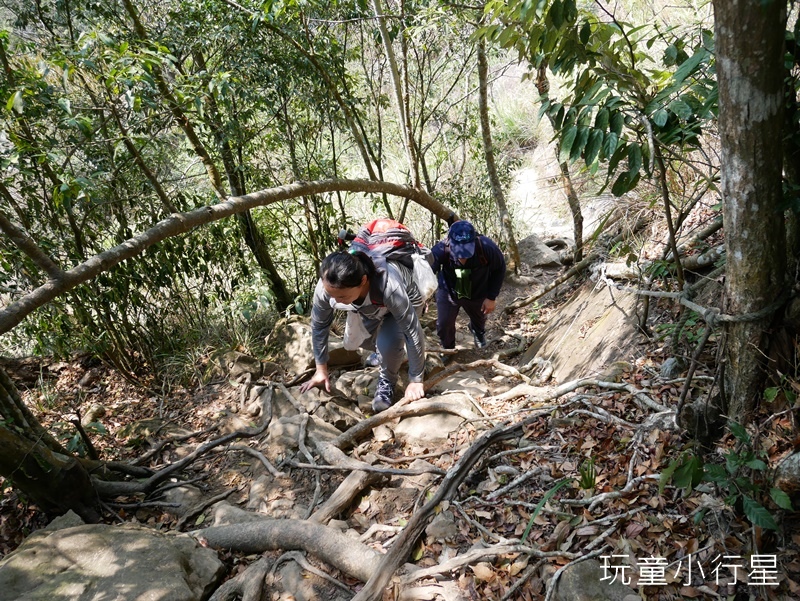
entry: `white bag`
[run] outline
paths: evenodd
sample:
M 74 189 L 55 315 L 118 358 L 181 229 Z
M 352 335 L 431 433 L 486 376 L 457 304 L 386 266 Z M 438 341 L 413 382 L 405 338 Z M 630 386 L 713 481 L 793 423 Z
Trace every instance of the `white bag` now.
M 345 349 L 351 351 L 359 349 L 364 342 L 370 338 L 370 334 L 366 328 L 360 315 L 355 311 L 350 310 L 347 313 L 345 328 L 343 339 L 343 345 Z
M 438 287 L 438 281 L 426 256 L 422 254 L 416 253 L 412 255 L 413 267 L 413 280 L 417 286 L 421 294 L 423 303 L 435 292 Z

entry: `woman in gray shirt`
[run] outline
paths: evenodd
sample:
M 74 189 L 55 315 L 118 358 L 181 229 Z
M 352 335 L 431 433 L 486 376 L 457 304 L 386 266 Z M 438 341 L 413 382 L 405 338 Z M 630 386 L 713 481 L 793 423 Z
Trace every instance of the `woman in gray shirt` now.
M 323 260 L 320 270 L 321 276 L 315 290 L 311 315 L 312 341 L 316 370 L 312 378 L 301 386 L 300 391 L 304 392 L 314 387 L 321 387 L 330 392 L 328 368 L 328 336 L 335 309 L 349 311 L 345 335 L 345 345 L 378 351 L 381 360 L 380 373 L 372 408 L 376 413 L 392 406 L 399 369 L 403 360 L 403 349 L 407 350 L 409 383 L 405 391 L 405 398 L 415 400 L 424 397 L 423 381 L 424 373 L 424 335 L 418 318 L 423 300 L 413 279 L 412 269 L 398 262 L 388 261 L 352 250 L 332 253 Z

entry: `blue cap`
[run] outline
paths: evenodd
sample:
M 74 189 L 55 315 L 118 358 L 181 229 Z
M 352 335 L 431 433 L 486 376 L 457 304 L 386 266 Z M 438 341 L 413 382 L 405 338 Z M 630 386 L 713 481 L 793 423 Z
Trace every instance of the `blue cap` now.
M 469 259 L 475 254 L 475 244 L 477 235 L 474 227 L 469 221 L 457 221 L 451 225 L 448 235 L 450 251 L 456 259 Z

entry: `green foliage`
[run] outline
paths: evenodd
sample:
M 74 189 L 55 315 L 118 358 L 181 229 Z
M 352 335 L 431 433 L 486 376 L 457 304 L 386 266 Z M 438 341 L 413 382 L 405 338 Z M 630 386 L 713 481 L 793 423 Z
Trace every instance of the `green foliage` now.
M 573 163 L 581 160 L 593 175 L 604 164 L 612 193 L 620 195 L 634 188 L 642 177 L 653 175 L 655 146 L 682 148 L 698 147 L 704 126 L 715 116 L 717 98 L 713 67 L 713 40 L 709 31 L 682 32 L 676 29 L 661 31 L 654 26 L 635 27 L 617 19 L 600 19 L 595 13 L 579 9 L 575 0 L 545 0 L 535 3 L 517 0 L 511 3 L 495 1 L 486 4 L 486 13 L 493 21 L 478 32 L 503 47 L 514 49 L 535 68 L 546 65 L 555 75 L 572 78 L 563 97 L 542 96 L 540 116 L 548 115 L 555 129 L 560 149 L 559 160 Z M 656 48 L 662 49 L 661 62 L 652 59 Z
M 578 482 L 581 489 L 586 490 L 593 490 L 596 485 L 596 471 L 594 462 L 594 458 L 589 458 L 580 465 L 579 470 L 579 478 Z
M 670 483 L 689 492 L 702 482 L 707 482 L 715 485 L 727 504 L 742 512 L 751 523 L 762 528 L 776 530 L 778 526 L 773 515 L 764 505 L 769 498 L 779 509 L 792 510 L 792 505 L 788 495 L 779 489 L 770 486 L 770 475 L 765 452 L 755 450 L 751 437 L 743 426 L 731 421 L 729 427 L 737 442 L 736 446 L 723 454 L 725 464 L 705 463 L 700 456 L 689 452 L 684 452 L 676 459 L 671 460 L 668 466 L 662 471 L 659 484 L 659 492 L 662 493 L 665 486 Z M 697 520 L 702 520 L 705 512 L 701 511 L 697 515 Z
M 520 544 L 524 544 L 536 518 L 544 506 L 561 488 L 571 484 L 574 480 L 574 478 L 564 478 L 556 483 L 553 487 L 544 494 L 542 498 L 537 504 L 534 509 L 525 530 L 522 535 L 520 540 Z

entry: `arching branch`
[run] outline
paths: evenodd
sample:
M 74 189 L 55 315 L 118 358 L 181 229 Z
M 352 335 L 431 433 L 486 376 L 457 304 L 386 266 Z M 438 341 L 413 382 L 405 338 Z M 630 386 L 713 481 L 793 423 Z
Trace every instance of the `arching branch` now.
M 365 180 L 322 180 L 313 182 L 298 182 L 237 197 L 231 197 L 221 203 L 173 215 L 159 222 L 151 228 L 127 240 L 120 245 L 98 254 L 58 277 L 52 277 L 42 285 L 0 310 L 0 334 L 10 331 L 32 312 L 62 294 L 108 270 L 123 261 L 137 256 L 149 247 L 168 238 L 183 234 L 197 227 L 261 206 L 306 195 L 319 194 L 337 191 L 390 194 L 411 199 L 441 218 L 449 219 L 453 212 L 424 191 L 393 183 Z

